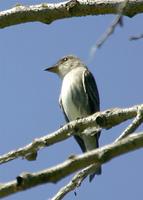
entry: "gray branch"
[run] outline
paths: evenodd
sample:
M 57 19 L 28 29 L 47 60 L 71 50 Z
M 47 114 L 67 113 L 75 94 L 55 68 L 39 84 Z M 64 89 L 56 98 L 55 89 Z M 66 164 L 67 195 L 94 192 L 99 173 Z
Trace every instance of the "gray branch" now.
M 141 35 L 131 36 L 129 39 L 130 41 L 135 40 L 143 39 L 143 34 L 139 34 Z
M 143 110 L 143 104 L 139 105 L 137 105 L 132 107 L 123 109 L 119 108 L 110 109 L 105 111 L 96 113 L 86 118 L 81 119 L 73 121 L 67 124 L 58 130 L 52 133 L 40 138 L 35 139 L 34 141 L 24 147 L 9 152 L 1 156 L 0 157 L 0 164 L 4 163 L 9 161 L 20 157 L 25 158 L 28 160 L 32 160 L 36 159 L 37 152 L 41 149 L 62 141 L 69 138 L 77 132 L 77 129 L 82 135 L 82 133 L 86 128 L 91 127 L 97 127 L 98 130 L 100 126 L 101 127 L 107 129 L 111 128 L 125 121 L 133 118 L 137 116 L 138 111 L 138 107 L 140 107 L 140 110 Z
M 108 145 L 105 146 L 80 155 L 71 157 L 69 159 L 62 163 L 50 168 L 41 171 L 36 173 L 27 173 L 19 175 L 16 179 L 7 183 L 0 184 L 0 198 L 13 194 L 19 191 L 21 191 L 37 186 L 41 184 L 50 183 L 56 183 L 65 177 L 79 170 L 87 167 L 92 164 L 96 164 L 96 163 L 101 165 L 108 162 L 114 158 L 115 158 L 126 153 L 136 150 L 143 147 L 143 132 L 139 134 L 134 134 L 112 144 Z
M 60 189 L 57 193 L 51 200 L 59 200 L 63 199 L 64 196 L 71 191 L 77 189 L 75 188 L 79 187 L 83 180 L 90 174 L 94 171 L 95 172 L 99 167 L 99 165 L 92 164 L 92 165 L 82 170 L 75 175 L 69 183 Z M 123 132 L 115 141 L 116 142 L 121 140 L 134 132 L 143 122 L 143 111 L 142 107 L 138 106 L 138 108 L 137 115 L 133 121 Z
M 11 9 L 3 11 L 0 12 L 0 28 L 4 28 L 10 26 L 23 23 L 32 22 L 40 22 L 44 23 L 49 24 L 56 20 L 61 19 L 75 17 L 104 14 L 118 14 L 120 5 L 123 4 L 124 0 L 108 0 L 110 1 L 102 0 L 69 0 L 69 1 L 57 3 L 44 3 L 37 5 L 23 6 L 25 5 L 17 5 Z M 135 15 L 143 12 L 143 0 L 138 1 L 136 0 L 129 0 L 122 14 L 131 17 Z
M 130 0 L 124 0 L 120 6 L 119 6 L 118 10 L 118 14 L 114 19 L 111 24 L 105 32 L 104 32 L 96 43 L 96 44 L 92 46 L 90 54 L 92 58 L 93 57 L 97 50 L 98 49 L 102 47 L 105 42 L 106 42 L 109 37 L 110 36 L 112 35 L 115 30 L 115 29 L 117 26 L 118 25 L 122 26 L 123 16 L 124 10 L 126 7 L 129 1 Z
M 142 107 L 138 106 L 137 116 L 136 117 L 133 121 L 123 132 L 115 141 L 116 142 L 122 139 L 135 132 L 138 127 L 143 123 L 143 111 L 142 106 L 140 106 Z
M 99 166 L 101 165 L 97 164 L 93 164 L 83 169 L 74 176 L 69 183 L 60 189 L 57 193 L 51 200 L 59 200 L 63 199 L 63 197 L 71 191 L 74 190 L 81 185 L 82 181 L 90 174 L 93 172 L 94 172 L 99 169 Z

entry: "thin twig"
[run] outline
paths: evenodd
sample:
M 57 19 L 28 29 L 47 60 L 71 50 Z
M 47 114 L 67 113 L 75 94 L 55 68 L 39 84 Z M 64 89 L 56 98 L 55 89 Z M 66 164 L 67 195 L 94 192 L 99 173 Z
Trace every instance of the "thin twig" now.
M 114 19 L 111 24 L 99 39 L 95 45 L 91 48 L 90 55 L 91 59 L 94 56 L 97 50 L 98 49 L 102 47 L 103 45 L 107 40 L 113 33 L 118 24 L 121 26 L 122 26 L 122 21 L 123 13 L 129 1 L 130 0 L 125 0 L 120 6 L 117 11 L 118 14 Z
M 96 164 L 94 164 L 90 166 L 86 168 L 85 168 L 76 174 L 75 175 L 68 184 L 61 188 L 56 195 L 52 198 L 50 199 L 53 200 L 59 200 L 63 199 L 64 196 L 73 190 L 75 190 L 75 188 L 79 187 L 84 179 L 91 173 L 94 171 L 94 172 L 98 169 L 100 165 Z
M 132 36 L 128 39 L 131 41 L 134 40 L 138 40 L 143 38 L 143 34 L 141 34 L 136 36 Z
M 143 107 L 141 106 L 139 106 L 138 109 L 137 115 L 135 119 L 133 121 L 124 131 L 115 141 L 116 142 L 126 137 L 131 134 L 135 131 L 136 131 L 136 130 L 143 122 Z

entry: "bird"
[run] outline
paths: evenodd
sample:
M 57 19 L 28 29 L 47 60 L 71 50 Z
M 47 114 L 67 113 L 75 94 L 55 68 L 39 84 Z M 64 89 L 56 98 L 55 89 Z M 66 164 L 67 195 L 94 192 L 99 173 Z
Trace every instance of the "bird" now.
M 58 75 L 62 81 L 61 91 L 59 99 L 59 103 L 61 108 L 63 112 L 67 123 L 74 120 L 89 116 L 90 115 L 100 110 L 100 103 L 99 94 L 96 82 L 93 75 L 92 74 L 88 69 L 86 65 L 76 56 L 72 55 L 68 55 L 63 57 L 56 63 L 56 64 L 50 67 L 45 69 L 45 71 L 48 71 L 54 73 Z M 89 130 L 89 134 L 84 134 L 83 136 L 76 134 L 75 133 L 74 137 L 81 149 L 83 153 L 90 151 L 99 147 L 99 143 L 100 131 L 99 132 L 95 134 L 91 134 L 91 130 L 87 129 L 86 132 Z M 97 171 L 89 175 L 89 181 L 91 182 L 96 174 L 99 175 L 101 174 L 101 168 L 100 166 L 98 170 Z

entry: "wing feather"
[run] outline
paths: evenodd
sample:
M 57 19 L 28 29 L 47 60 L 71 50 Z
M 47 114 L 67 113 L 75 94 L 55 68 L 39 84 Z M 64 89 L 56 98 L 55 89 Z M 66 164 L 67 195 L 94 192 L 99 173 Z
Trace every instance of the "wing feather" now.
M 83 82 L 83 87 L 85 91 L 85 92 L 87 95 L 88 101 L 88 105 L 89 105 L 91 114 L 95 112 L 100 110 L 100 102 L 98 89 L 94 78 L 92 74 L 86 69 L 83 73 L 83 78 L 82 76 L 83 80 L 82 78 Z
M 83 87 L 87 96 L 88 101 L 88 105 L 90 109 L 90 114 L 92 114 L 100 110 L 100 101 L 99 94 L 95 79 L 94 78 L 91 72 L 87 69 L 83 72 L 83 78 L 82 76 L 83 83 Z M 98 138 L 100 137 L 100 132 L 96 135 L 97 137 Z M 97 148 L 99 146 L 98 141 L 98 139 L 96 140 L 97 144 Z

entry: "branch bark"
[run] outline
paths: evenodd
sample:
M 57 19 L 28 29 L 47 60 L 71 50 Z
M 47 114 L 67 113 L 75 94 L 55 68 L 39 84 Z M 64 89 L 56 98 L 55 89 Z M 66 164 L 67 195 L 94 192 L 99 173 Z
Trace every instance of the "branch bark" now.
M 137 115 L 133 121 L 123 132 L 115 141 L 116 142 L 126 137 L 136 131 L 136 130 L 143 122 L 143 114 L 142 105 L 141 107 L 139 106 L 138 108 Z
M 57 3 L 44 3 L 37 5 L 24 6 L 19 4 L 11 9 L 3 11 L 0 12 L 0 28 L 4 28 L 10 26 L 23 23 L 32 22 L 36 21 L 44 23 L 49 24 L 56 20 L 61 19 L 75 17 L 91 15 L 108 14 L 118 14 L 118 8 L 119 8 L 122 3 L 123 5 L 124 0 L 94 0 L 96 1 L 88 0 L 71 0 L 69 1 Z M 135 15 L 143 12 L 143 0 L 137 1 L 139 0 L 129 0 L 122 14 L 131 17 Z
M 69 159 L 62 163 L 56 166 L 41 171 L 36 173 L 29 173 L 21 174 L 21 175 L 17 177 L 17 179 L 7 183 L 1 184 L 0 185 L 0 198 L 16 193 L 16 192 L 25 190 L 36 186 L 41 184 L 48 183 L 50 182 L 55 183 L 67 176 L 71 174 L 92 164 L 100 164 L 100 165 L 110 161 L 112 159 L 129 152 L 143 147 L 143 132 L 139 134 L 134 134 L 125 138 L 120 141 L 114 143 L 86 153 L 81 155 L 70 157 Z
M 63 199 L 65 195 L 69 193 L 71 191 L 80 186 L 83 180 L 90 174 L 94 171 L 94 172 L 99 169 L 99 166 L 101 165 L 97 164 L 93 164 L 88 167 L 83 169 L 75 175 L 69 183 L 60 189 L 56 195 L 52 198 L 50 199 L 53 200 L 59 200 Z
M 0 164 L 4 163 L 9 161 L 20 157 L 25 158 L 28 160 L 32 160 L 31 155 L 35 154 L 41 149 L 45 147 L 47 147 L 63 140 L 67 139 L 73 135 L 74 135 L 77 130 L 82 133 L 86 128 L 91 127 L 97 127 L 99 130 L 99 126 L 106 129 L 112 128 L 112 127 L 117 125 L 125 121 L 133 118 L 137 116 L 139 106 L 142 111 L 143 109 L 143 104 L 140 105 L 137 105 L 132 107 L 123 109 L 119 108 L 109 109 L 105 111 L 96 113 L 86 118 L 81 119 L 73 121 L 67 124 L 58 130 L 52 133 L 40 138 L 35 139 L 34 141 L 24 147 L 9 152 L 1 156 L 0 157 Z M 36 156 L 33 158 L 36 159 Z
M 90 55 L 92 58 L 95 54 L 97 50 L 97 49 L 101 48 L 106 41 L 109 37 L 111 35 L 112 35 L 115 30 L 115 29 L 117 26 L 118 25 L 122 26 L 123 24 L 123 14 L 121 14 L 125 11 L 124 10 L 126 7 L 129 1 L 130 0 L 124 0 L 124 2 L 121 2 L 123 3 L 119 6 L 118 10 L 118 14 L 114 19 L 111 24 L 108 28 L 101 36 L 99 39 L 100 40 L 97 40 L 96 44 L 92 46 L 90 53 Z
M 69 183 L 60 189 L 57 193 L 51 200 L 59 200 L 63 199 L 64 196 L 71 191 L 77 189 L 75 188 L 79 187 L 83 180 L 90 174 L 94 172 L 99 169 L 99 165 L 95 164 L 93 164 L 88 167 L 82 170 L 75 175 Z M 132 122 L 123 132 L 115 141 L 115 142 L 119 141 L 136 131 L 136 130 L 143 122 L 143 112 L 142 107 L 138 106 L 138 113 L 134 120 Z

